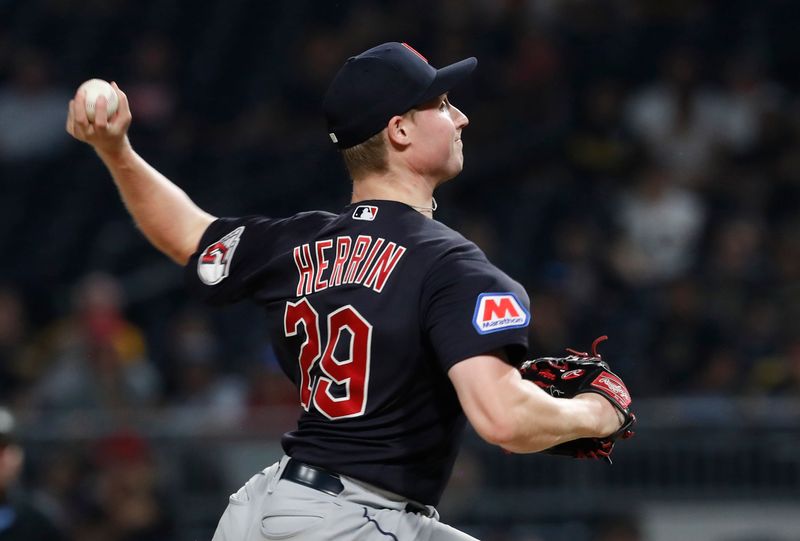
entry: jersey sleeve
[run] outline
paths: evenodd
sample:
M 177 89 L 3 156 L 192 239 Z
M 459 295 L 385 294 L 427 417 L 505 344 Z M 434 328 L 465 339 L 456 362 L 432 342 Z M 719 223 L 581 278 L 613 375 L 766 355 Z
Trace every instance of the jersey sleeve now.
M 483 257 L 470 254 L 448 258 L 434 267 L 427 277 L 423 288 L 422 315 L 424 329 L 445 372 L 460 361 L 498 349 L 504 349 L 510 363 L 517 364 L 522 361 L 527 351 L 530 318 L 529 299 L 524 289 Z
M 193 295 L 210 304 L 223 304 L 235 302 L 249 296 L 262 274 L 273 252 L 278 237 L 286 220 L 260 217 L 245 217 L 243 218 L 220 218 L 211 223 L 203 234 L 197 250 L 191 257 L 184 270 L 184 277 L 189 290 Z

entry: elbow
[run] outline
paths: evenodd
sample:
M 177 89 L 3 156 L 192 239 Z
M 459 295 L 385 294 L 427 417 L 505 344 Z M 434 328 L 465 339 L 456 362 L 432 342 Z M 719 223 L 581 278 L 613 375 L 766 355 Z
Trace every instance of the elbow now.
M 550 442 L 545 438 L 536 437 L 532 436 L 528 430 L 524 430 L 510 419 L 507 418 L 495 421 L 491 426 L 486 426 L 476 429 L 479 435 L 488 443 L 499 447 L 506 451 L 516 453 L 533 453 L 538 452 L 551 446 Z
M 145 227 L 143 223 L 136 222 L 139 228 L 153 246 L 180 266 L 186 266 L 194 253 L 198 250 L 203 235 L 207 228 L 216 218 L 199 210 L 199 215 L 191 219 L 180 219 L 171 227 L 163 227 L 159 228 Z
M 505 427 L 494 426 L 483 430 L 476 429 L 476 430 L 483 440 L 490 444 L 498 446 L 503 448 L 509 450 L 515 447 L 516 438 L 513 432 Z
M 488 443 L 498 446 L 507 451 L 517 453 L 536 453 L 553 446 L 564 441 L 563 421 L 559 416 L 545 410 L 537 412 L 536 416 L 525 415 L 520 412 L 515 413 L 513 409 L 496 412 L 492 417 L 486 416 L 481 423 L 473 425 L 480 436 Z
M 501 426 L 486 434 L 481 434 L 484 440 L 491 444 L 499 447 L 508 452 L 524 454 L 536 453 L 548 448 L 557 443 L 544 436 L 536 436 L 511 429 Z
M 511 416 L 506 412 L 499 412 L 493 415 L 486 415 L 481 419 L 472 424 L 479 436 L 488 443 L 505 448 L 512 447 L 519 437 L 519 432 L 518 427 Z
M 200 247 L 199 245 L 203 234 L 209 224 L 205 221 L 201 221 L 195 228 L 188 231 L 177 238 L 173 238 L 164 251 L 167 256 L 180 266 L 186 266 L 190 260 L 192 256 Z
M 463 405 L 465 413 L 471 424 L 480 437 L 488 443 L 507 449 L 518 446 L 519 442 L 525 438 L 526 429 L 524 425 L 525 417 L 520 410 L 513 389 L 503 388 L 483 388 L 484 392 L 477 395 L 478 399 L 466 401 Z
M 174 262 L 183 267 L 187 265 L 190 260 L 191 256 L 194 252 L 189 252 L 185 250 L 180 251 L 175 251 L 167 254 Z
M 157 249 L 158 249 L 172 261 L 182 267 L 186 266 L 194 252 L 187 251 L 186 247 L 181 247 L 169 245 L 162 245 L 160 246 L 156 243 L 154 243 Z
M 149 241 L 153 247 L 174 262 L 181 266 L 185 266 L 189 261 L 198 247 L 189 242 L 183 242 L 183 239 L 179 242 L 169 236 L 150 234 L 138 224 L 140 230 Z

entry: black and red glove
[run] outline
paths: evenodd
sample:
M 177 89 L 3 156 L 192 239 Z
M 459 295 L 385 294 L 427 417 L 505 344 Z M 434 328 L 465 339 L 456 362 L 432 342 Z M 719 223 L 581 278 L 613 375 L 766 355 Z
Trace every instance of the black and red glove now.
M 567 349 L 571 355 L 559 358 L 549 357 L 538 358 L 524 362 L 519 369 L 523 378 L 529 380 L 553 396 L 559 398 L 572 398 L 579 394 L 590 392 L 600 394 L 610 401 L 621 413 L 624 418 L 621 428 L 612 434 L 602 438 L 582 438 L 563 443 L 541 452 L 548 454 L 563 455 L 578 458 L 604 459 L 611 463 L 610 457 L 616 440 L 630 438 L 633 434 L 631 428 L 637 419 L 630 409 L 631 397 L 622 379 L 612 372 L 607 364 L 597 352 L 597 345 L 608 337 L 602 336 L 594 341 L 591 354 Z

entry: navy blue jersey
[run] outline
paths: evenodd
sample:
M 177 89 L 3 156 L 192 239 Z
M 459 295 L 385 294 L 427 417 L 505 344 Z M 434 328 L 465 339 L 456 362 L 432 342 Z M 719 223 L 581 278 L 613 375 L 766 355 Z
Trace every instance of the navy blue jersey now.
M 296 430 L 283 436 L 283 449 L 293 458 L 353 477 L 423 503 L 436 505 L 451 472 L 466 420 L 446 371 L 461 360 L 503 348 L 510 362 L 517 363 L 526 355 L 529 300 L 523 288 L 489 262 L 481 250 L 461 235 L 401 203 L 390 201 L 365 201 L 347 206 L 341 214 L 308 211 L 282 220 L 257 217 L 217 220 L 209 226 L 187 268 L 187 280 L 192 291 L 210 303 L 228 303 L 249 297 L 266 309 L 268 329 L 282 367 L 297 387 L 302 410 Z

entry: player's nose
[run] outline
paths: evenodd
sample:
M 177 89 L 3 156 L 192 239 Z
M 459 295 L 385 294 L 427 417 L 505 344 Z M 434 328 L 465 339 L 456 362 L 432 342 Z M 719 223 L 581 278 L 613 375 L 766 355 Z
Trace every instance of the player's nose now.
M 454 123 L 458 129 L 462 129 L 469 124 L 469 119 L 461 110 L 451 104 L 450 108 Z

